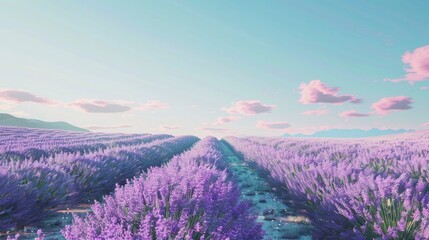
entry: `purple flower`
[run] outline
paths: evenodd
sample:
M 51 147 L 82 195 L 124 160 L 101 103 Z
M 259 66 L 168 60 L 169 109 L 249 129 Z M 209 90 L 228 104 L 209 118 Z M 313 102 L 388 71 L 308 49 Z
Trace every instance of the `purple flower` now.
M 423 236 L 429 238 L 427 227 L 429 221 L 422 217 L 429 195 L 426 188 L 429 177 L 428 165 L 429 147 L 429 133 L 406 134 L 390 137 L 369 138 L 364 141 L 357 139 L 345 140 L 341 139 L 259 138 L 243 138 L 229 137 L 225 139 L 244 160 L 252 163 L 261 169 L 269 173 L 271 178 L 279 189 L 285 189 L 296 202 L 304 204 L 298 205 L 307 210 L 310 218 L 315 226 L 315 235 L 325 239 L 352 238 L 365 238 L 369 239 L 382 238 L 391 235 L 399 239 L 411 239 Z
M 145 174 L 128 182 L 124 187 L 117 187 L 113 195 L 104 197 L 104 203 L 96 203 L 92 208 L 92 213 L 85 218 L 74 216 L 73 224 L 66 227 L 62 232 L 66 239 L 111 238 L 114 231 L 116 237 L 129 236 L 133 239 L 164 239 L 168 238 L 183 239 L 198 239 L 202 238 L 221 239 L 262 239 L 263 233 L 260 224 L 256 224 L 256 216 L 250 212 L 250 205 L 246 202 L 241 202 L 239 190 L 229 179 L 227 174 L 224 170 L 220 170 L 215 166 L 223 157 L 219 147 L 219 142 L 214 138 L 206 138 L 198 143 L 189 151 L 175 157 L 165 166 L 152 168 Z

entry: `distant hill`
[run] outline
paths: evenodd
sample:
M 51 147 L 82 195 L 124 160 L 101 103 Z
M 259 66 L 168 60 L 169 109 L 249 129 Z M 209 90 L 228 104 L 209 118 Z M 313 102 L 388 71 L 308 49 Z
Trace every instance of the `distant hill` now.
M 9 126 L 24 127 L 31 128 L 52 129 L 65 130 L 72 131 L 76 131 L 89 132 L 88 130 L 74 126 L 68 123 L 64 122 L 47 122 L 39 120 L 31 119 L 19 118 L 9 114 L 1 113 L 0 114 L 0 126 Z
M 400 129 L 396 130 L 390 129 L 378 129 L 374 128 L 374 129 L 367 130 L 357 129 L 335 129 L 320 131 L 310 135 L 300 134 L 296 134 L 294 135 L 286 134 L 282 136 L 287 137 L 311 137 L 332 138 L 359 138 L 379 136 L 386 135 L 403 133 L 408 132 L 412 132 L 415 130 Z

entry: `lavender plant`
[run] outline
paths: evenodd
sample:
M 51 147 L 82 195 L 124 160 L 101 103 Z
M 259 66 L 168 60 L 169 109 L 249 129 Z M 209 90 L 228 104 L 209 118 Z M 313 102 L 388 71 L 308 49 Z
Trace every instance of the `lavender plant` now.
M 83 154 L 113 147 L 117 147 L 142 144 L 161 139 L 171 138 L 171 135 L 161 134 L 157 135 L 141 134 L 134 134 L 130 135 L 120 134 L 92 133 L 71 132 L 58 130 L 36 129 L 9 127 L 0 126 L 0 156 L 0 161 L 4 160 L 13 161 L 28 159 L 37 160 L 59 153 L 76 153 Z
M 117 187 L 113 195 L 105 197 L 103 203 L 96 202 L 92 207 L 92 212 L 85 219 L 75 215 L 72 225 L 68 225 L 62 232 L 66 239 L 205 239 L 261 239 L 263 234 L 260 225 L 255 222 L 255 217 L 249 211 L 249 203 L 239 201 L 239 191 L 235 185 L 229 181 L 226 172 L 218 170 L 215 166 L 216 162 L 221 161 L 222 154 L 219 150 L 217 139 L 209 138 L 200 142 L 188 152 L 174 158 L 164 167 L 151 168 L 147 174 L 128 182 L 124 187 Z
M 195 143 L 199 139 L 193 136 L 171 137 L 153 135 L 135 136 L 129 137 L 132 141 L 124 143 L 121 139 L 125 136 L 121 135 L 119 143 L 108 148 L 95 150 L 83 154 L 79 150 L 72 153 L 57 153 L 48 157 L 40 157 L 37 161 L 32 158 L 0 161 L 0 230 L 20 229 L 43 219 L 58 207 L 75 203 L 80 203 L 98 198 L 113 191 L 116 184 L 124 184 L 128 178 L 134 177 L 150 166 L 160 165 L 175 155 L 185 150 Z M 47 133 L 42 130 L 8 129 L 11 137 L 9 140 L 13 139 L 14 134 L 17 130 L 19 135 L 31 136 L 35 133 Z M 75 133 L 71 132 L 54 131 L 68 142 L 75 137 L 83 137 Z M 9 143 L 1 141 L 0 145 L 6 145 Z M 8 138 L 7 132 L 1 138 Z M 139 137 L 139 141 L 135 141 L 134 137 Z M 16 152 L 22 152 L 19 148 Z
M 58 166 L 54 166 L 38 162 L 25 161 L 25 162 L 10 163 L 6 165 L 0 166 L 3 170 L 0 176 L 2 188 L 0 190 L 0 229 L 4 229 L 13 226 L 17 229 L 21 229 L 26 225 L 40 220 L 48 214 L 52 208 L 66 201 L 73 192 L 72 178 Z
M 126 179 L 134 177 L 150 166 L 159 165 L 170 159 L 174 155 L 187 149 L 199 139 L 192 136 L 184 136 L 182 137 L 170 138 L 163 140 L 158 140 L 148 144 L 125 147 L 117 147 L 84 155 L 74 154 L 57 155 L 53 158 L 45 160 L 53 165 L 60 165 L 74 178 L 74 182 L 78 190 L 79 198 L 86 200 L 91 200 L 108 193 L 114 189 L 116 184 L 124 184 Z
M 259 167 L 269 173 L 274 182 L 307 210 L 315 228 L 314 238 L 337 239 L 429 239 L 428 220 L 429 190 L 428 186 L 429 154 L 429 132 L 399 135 L 392 138 L 380 137 L 361 140 L 309 139 L 245 138 L 228 137 L 226 139 L 245 160 L 254 163 Z

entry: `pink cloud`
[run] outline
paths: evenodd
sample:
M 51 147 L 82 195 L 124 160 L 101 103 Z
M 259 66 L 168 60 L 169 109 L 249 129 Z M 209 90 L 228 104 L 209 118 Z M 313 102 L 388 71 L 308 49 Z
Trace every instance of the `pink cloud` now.
M 85 128 L 89 130 L 101 130 L 118 129 L 128 128 L 132 127 L 131 125 L 127 125 L 123 124 L 125 125 L 116 125 L 104 126 L 100 126 L 94 125 L 86 126 Z
M 52 100 L 38 96 L 28 92 L 20 90 L 4 89 L 5 90 L 0 90 L 0 100 L 2 100 L 13 103 L 32 102 L 43 104 L 53 104 L 54 102 Z
M 427 123 L 422 124 L 422 126 L 429 127 L 429 122 L 425 122 Z
M 284 129 L 290 127 L 290 124 L 286 122 L 274 122 L 258 121 L 256 125 L 259 128 L 276 129 Z
M 300 88 L 299 86 L 301 97 L 299 101 L 304 104 L 327 103 L 331 103 L 340 104 L 346 102 L 356 103 L 360 103 L 362 99 L 359 99 L 352 95 L 338 95 L 340 89 L 335 87 L 330 87 L 325 84 L 319 80 L 313 80 L 308 83 L 301 83 Z
M 136 109 L 141 110 L 147 110 L 164 109 L 169 108 L 169 105 L 166 103 L 165 103 L 158 101 L 148 101 L 148 102 L 141 104 L 141 106 Z
M 367 117 L 371 115 L 369 114 L 359 113 L 354 110 L 348 110 L 350 111 L 345 111 L 340 113 L 339 115 L 342 117 L 346 118 L 355 117 Z
M 419 90 L 428 90 L 429 88 L 428 86 L 423 86 L 419 88 L 421 89 Z
M 378 115 L 379 114 L 384 115 L 389 113 L 390 111 L 411 109 L 412 108 L 411 104 L 413 103 L 412 98 L 404 96 L 397 96 L 395 97 L 383 98 L 379 100 L 379 101 L 372 104 L 372 107 Z
M 215 123 L 215 124 L 219 125 L 229 123 L 237 120 L 241 118 L 237 116 L 229 116 L 227 117 L 219 117 Z
M 74 107 L 80 110 L 91 113 L 119 113 L 128 112 L 132 110 L 141 111 L 161 109 L 169 108 L 169 105 L 165 103 L 158 101 L 149 101 L 145 103 L 137 103 L 132 101 L 128 101 L 120 100 L 113 101 L 94 99 L 79 99 L 69 104 L 69 105 Z
M 407 52 L 402 56 L 402 60 L 404 64 L 408 65 L 409 68 L 404 68 L 407 73 L 404 78 L 394 79 L 389 81 L 395 82 L 404 81 L 408 81 L 412 83 L 419 81 L 423 81 L 429 79 L 429 45 L 415 49 L 413 53 Z
M 180 128 L 180 126 L 168 125 L 162 125 L 158 128 L 162 131 L 175 130 Z
M 124 102 L 116 101 L 110 101 L 91 99 L 80 99 L 82 100 L 77 100 L 74 102 L 70 104 L 70 105 L 75 107 L 83 111 L 91 113 L 115 113 L 126 112 L 132 109 L 131 108 L 130 106 Z
M 317 110 L 312 110 L 306 111 L 302 113 L 304 115 L 311 116 L 315 115 L 313 116 L 318 116 L 325 115 L 329 113 L 329 111 L 325 109 L 315 109 Z
M 230 107 L 225 109 L 222 110 L 224 110 L 231 114 L 249 115 L 253 115 L 262 113 L 266 113 L 271 112 L 271 110 L 276 106 L 274 105 L 270 105 L 264 104 L 257 100 L 241 100 L 243 101 L 238 101 Z

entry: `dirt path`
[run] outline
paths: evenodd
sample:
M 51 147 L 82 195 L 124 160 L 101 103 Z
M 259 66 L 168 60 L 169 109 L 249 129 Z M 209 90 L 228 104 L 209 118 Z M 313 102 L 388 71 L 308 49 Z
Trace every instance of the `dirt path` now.
M 228 169 L 237 180 L 242 193 L 243 199 L 250 199 L 254 204 L 253 210 L 258 213 L 258 221 L 263 223 L 263 228 L 266 232 L 265 239 L 297 239 L 304 240 L 311 239 L 311 226 L 308 222 L 308 219 L 301 214 L 298 213 L 293 209 L 285 204 L 276 194 L 272 187 L 269 186 L 267 179 L 263 176 L 258 175 L 257 171 L 248 166 L 245 162 L 239 159 L 226 144 L 222 142 L 222 151 L 227 157 Z
M 66 225 L 71 224 L 72 220 L 72 213 L 77 214 L 83 217 L 90 209 L 91 204 L 82 204 L 69 209 L 59 210 L 45 220 L 33 226 L 29 226 L 24 228 L 24 230 L 19 232 L 20 236 L 19 240 L 33 240 L 37 237 L 36 233 L 38 229 L 42 229 L 46 237 L 45 240 L 50 240 L 65 239 L 60 232 Z M 6 235 L 0 237 L 0 239 L 6 239 Z M 9 234 L 9 236 L 15 236 L 14 232 L 13 234 Z

